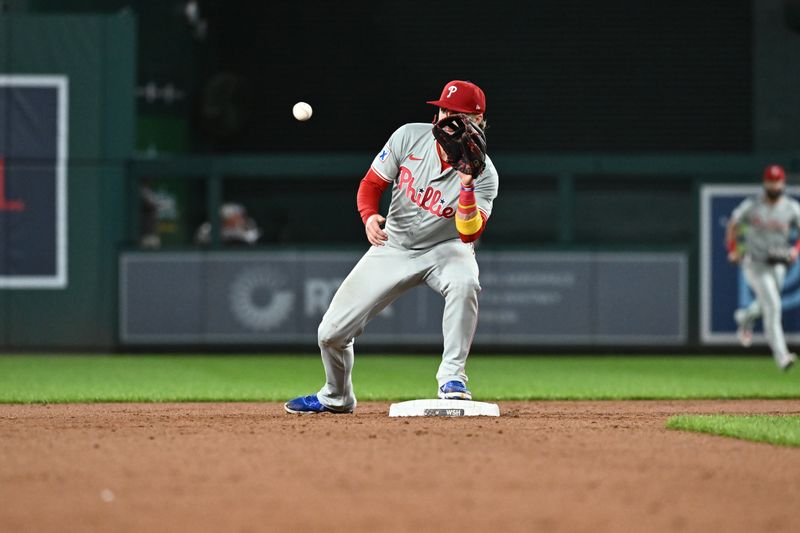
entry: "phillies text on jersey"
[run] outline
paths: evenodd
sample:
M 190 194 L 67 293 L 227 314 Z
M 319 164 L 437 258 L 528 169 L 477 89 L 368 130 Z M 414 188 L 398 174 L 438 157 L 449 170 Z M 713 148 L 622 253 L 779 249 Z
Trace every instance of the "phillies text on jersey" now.
M 385 228 L 389 238 L 387 244 L 410 249 L 426 249 L 448 240 L 459 238 L 453 218 L 456 213 L 461 182 L 457 172 L 449 166 L 443 169 L 436 147 L 431 124 L 411 123 L 402 126 L 393 133 L 386 145 L 373 160 L 371 168 L 385 180 L 392 183 L 392 197 Z M 487 156 L 485 169 L 475 180 L 475 194 L 478 208 L 488 219 L 498 190 L 499 178 L 491 159 Z
M 800 204 L 794 199 L 785 194 L 774 203 L 768 202 L 763 195 L 756 196 L 745 199 L 732 213 L 731 220 L 737 224 L 742 223 L 748 225 L 745 234 L 745 253 L 752 259 L 758 261 L 766 261 L 770 249 L 789 247 L 790 229 L 800 227 Z

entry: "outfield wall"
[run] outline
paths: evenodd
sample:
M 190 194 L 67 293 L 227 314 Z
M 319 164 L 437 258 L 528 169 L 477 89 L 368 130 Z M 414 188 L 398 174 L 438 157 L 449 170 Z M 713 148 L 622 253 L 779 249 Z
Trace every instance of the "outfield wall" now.
M 318 324 L 340 283 L 362 255 L 357 252 L 149 253 L 127 252 L 120 258 L 120 340 L 123 345 L 236 345 L 281 344 L 314 346 Z M 685 254 L 629 253 L 508 253 L 486 251 L 477 254 L 481 273 L 480 320 L 474 343 L 497 347 L 527 345 L 684 345 L 687 341 L 688 262 Z M 406 293 L 384 310 L 370 324 L 358 344 L 390 344 L 398 346 L 441 345 L 442 296 L 423 285 Z

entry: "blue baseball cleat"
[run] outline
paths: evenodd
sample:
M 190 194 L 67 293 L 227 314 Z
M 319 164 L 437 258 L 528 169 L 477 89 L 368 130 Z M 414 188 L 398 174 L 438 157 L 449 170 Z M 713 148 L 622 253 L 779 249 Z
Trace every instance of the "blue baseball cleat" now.
M 467 388 L 464 383 L 457 381 L 449 381 L 440 387 L 438 391 L 438 397 L 442 399 L 472 400 L 471 392 Z
M 327 407 L 320 403 L 317 395 L 300 396 L 287 402 L 284 405 L 286 412 L 295 414 L 316 413 L 323 413 L 327 412 L 332 413 L 352 413 L 353 409 L 338 411 Z

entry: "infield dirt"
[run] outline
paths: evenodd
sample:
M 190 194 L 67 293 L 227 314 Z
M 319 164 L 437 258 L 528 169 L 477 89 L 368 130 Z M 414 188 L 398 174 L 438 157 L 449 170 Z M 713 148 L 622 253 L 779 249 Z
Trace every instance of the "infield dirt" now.
M 797 531 L 800 505 L 800 448 L 789 448 L 664 429 L 668 416 L 689 413 L 747 413 L 800 414 L 800 400 L 778 401 L 500 402 L 501 418 L 387 418 L 388 403 L 361 403 L 355 415 L 287 415 L 279 404 L 126 404 L 0 405 L 0 532 L 117 531 L 257 532 L 262 531 L 437 531 L 699 531 L 755 532 Z

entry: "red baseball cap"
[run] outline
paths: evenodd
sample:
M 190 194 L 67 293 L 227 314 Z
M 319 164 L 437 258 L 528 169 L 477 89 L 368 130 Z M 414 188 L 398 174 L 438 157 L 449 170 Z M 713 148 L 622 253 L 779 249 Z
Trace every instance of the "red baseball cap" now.
M 476 85 L 468 81 L 454 80 L 446 84 L 442 92 L 439 100 L 429 101 L 426 103 L 453 111 L 472 114 L 481 114 L 486 112 L 486 100 L 484 92 Z
M 785 171 L 783 167 L 779 165 L 768 165 L 764 170 L 763 177 L 764 181 L 785 181 L 786 177 Z

